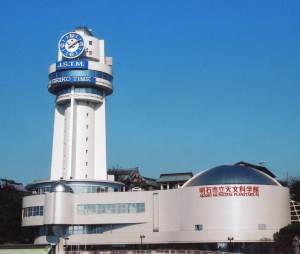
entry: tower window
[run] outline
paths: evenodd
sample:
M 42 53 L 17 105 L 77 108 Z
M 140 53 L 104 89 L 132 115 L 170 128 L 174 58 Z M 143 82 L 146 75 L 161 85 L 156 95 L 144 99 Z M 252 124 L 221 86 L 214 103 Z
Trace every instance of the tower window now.
M 87 155 L 88 151 L 88 150 L 85 151 Z
M 86 141 L 88 141 L 88 137 L 86 137 Z
M 92 45 L 92 41 L 89 41 L 89 45 Z
M 86 166 L 88 166 L 88 162 L 86 162 Z
M 89 116 L 89 113 L 86 113 L 86 116 Z
M 86 125 L 86 129 L 88 129 L 88 125 Z

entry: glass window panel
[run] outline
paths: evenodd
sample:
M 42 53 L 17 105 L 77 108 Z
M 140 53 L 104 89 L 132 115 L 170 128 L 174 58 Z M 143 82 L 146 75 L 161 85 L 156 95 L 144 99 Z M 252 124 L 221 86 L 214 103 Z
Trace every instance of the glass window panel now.
M 137 203 L 137 213 L 139 213 L 144 212 L 145 208 L 144 203 Z
M 78 205 L 77 208 L 77 213 L 81 215 L 84 214 L 85 208 L 84 210 L 84 205 Z
M 44 215 L 43 214 L 43 206 L 40 206 L 40 216 Z
M 135 213 L 136 211 L 136 204 L 135 203 L 131 203 L 130 205 L 129 203 L 129 207 L 128 212 L 131 213 Z
M 99 212 L 97 213 L 101 214 L 104 214 L 105 212 L 105 205 L 101 204 L 98 205 Z

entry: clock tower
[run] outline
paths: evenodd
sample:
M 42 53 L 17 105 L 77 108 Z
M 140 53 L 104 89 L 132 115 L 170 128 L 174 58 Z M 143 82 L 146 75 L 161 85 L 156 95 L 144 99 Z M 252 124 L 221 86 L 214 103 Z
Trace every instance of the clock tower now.
M 58 43 L 58 55 L 57 62 L 49 66 L 49 74 L 48 91 L 55 96 L 55 110 L 53 140 L 51 171 L 51 180 L 67 180 L 71 179 L 76 180 L 107 180 L 106 143 L 105 108 L 106 97 L 112 93 L 112 59 L 105 56 L 104 41 L 93 36 L 91 30 L 85 27 L 78 27 L 74 31 L 64 34 L 60 39 Z

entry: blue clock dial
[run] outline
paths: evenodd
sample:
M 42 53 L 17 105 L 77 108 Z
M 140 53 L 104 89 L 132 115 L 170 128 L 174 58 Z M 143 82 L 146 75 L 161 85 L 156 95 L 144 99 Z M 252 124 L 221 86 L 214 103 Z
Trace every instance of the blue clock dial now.
M 67 58 L 74 58 L 78 57 L 83 53 L 84 49 L 84 42 L 82 36 L 74 32 L 70 32 L 64 35 L 63 35 L 59 41 L 59 49 L 64 57 Z

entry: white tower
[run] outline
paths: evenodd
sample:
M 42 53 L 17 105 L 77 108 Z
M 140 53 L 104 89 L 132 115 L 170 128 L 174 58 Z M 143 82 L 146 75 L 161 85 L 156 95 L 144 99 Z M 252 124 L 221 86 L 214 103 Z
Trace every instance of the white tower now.
M 112 93 L 112 59 L 105 56 L 104 45 L 104 41 L 94 37 L 89 29 L 85 27 L 78 27 L 75 31 L 64 34 L 59 41 L 58 50 L 58 61 L 50 66 L 49 71 L 49 76 L 48 91 L 56 96 L 53 142 L 52 153 L 51 176 L 51 180 L 66 179 L 71 179 L 82 180 L 86 179 L 97 180 L 107 180 L 106 147 L 105 100 L 106 102 L 106 96 Z

